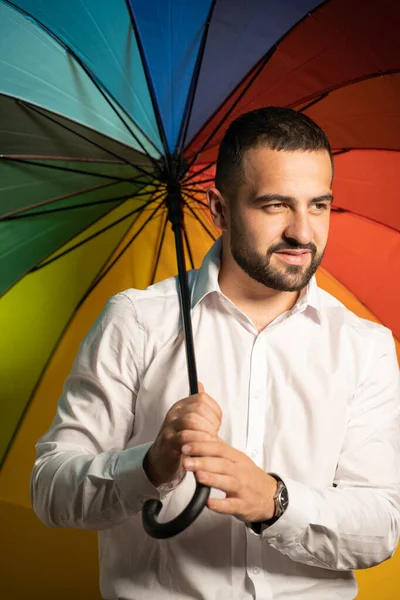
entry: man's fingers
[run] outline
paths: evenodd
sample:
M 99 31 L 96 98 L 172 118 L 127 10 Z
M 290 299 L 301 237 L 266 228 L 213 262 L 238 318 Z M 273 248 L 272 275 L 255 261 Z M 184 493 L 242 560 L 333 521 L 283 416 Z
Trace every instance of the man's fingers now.
M 202 404 L 203 403 L 207 405 L 211 409 L 220 422 L 222 418 L 222 410 L 216 400 L 206 393 L 203 384 L 200 382 L 198 382 L 198 393 L 188 397 L 185 403 L 191 403 L 193 402 Z
M 209 497 L 207 501 L 207 507 L 215 512 L 219 513 L 224 514 L 236 515 L 240 513 L 241 505 L 239 499 L 228 497 L 224 499 L 216 498 Z
M 216 441 L 205 441 L 197 442 L 197 441 L 186 444 L 182 447 L 183 454 L 193 456 L 221 457 L 226 458 L 233 462 L 238 462 L 243 460 L 243 453 L 235 449 L 224 442 L 220 438 Z
M 203 390 L 196 395 L 191 397 L 196 399 L 196 403 L 207 406 L 215 415 L 219 422 L 222 418 L 222 410 L 218 403 L 210 396 Z
M 168 416 L 168 420 L 170 423 L 174 423 L 174 427 L 177 428 L 177 421 L 180 424 L 186 420 L 193 420 L 195 415 L 207 420 L 212 430 L 218 431 L 220 427 L 221 423 L 220 419 L 216 416 L 216 411 L 212 410 L 207 402 L 195 400 L 196 397 L 192 397 L 193 400 L 188 399 L 183 405 L 170 412 Z M 193 428 L 191 423 L 190 425 L 189 429 Z
M 232 476 L 215 473 L 213 473 L 206 471 L 199 471 L 195 473 L 196 480 L 201 483 L 208 486 L 219 490 L 225 493 L 230 496 L 238 494 L 238 481 Z
M 171 424 L 172 428 L 178 433 L 181 431 L 187 430 L 202 431 L 215 437 L 219 428 L 219 424 L 213 418 L 206 415 L 202 415 L 196 412 L 190 412 L 177 417 Z
M 188 470 L 198 472 L 206 472 L 210 474 L 216 474 L 228 476 L 234 479 L 235 471 L 235 466 L 231 461 L 225 458 L 211 457 L 199 457 L 194 455 L 189 457 L 185 456 L 183 462 L 184 467 Z
M 215 436 L 203 431 L 193 430 L 187 430 L 187 429 L 174 434 L 173 440 L 173 446 L 176 450 L 181 451 L 183 445 L 190 443 L 198 442 L 211 441 L 215 440 Z

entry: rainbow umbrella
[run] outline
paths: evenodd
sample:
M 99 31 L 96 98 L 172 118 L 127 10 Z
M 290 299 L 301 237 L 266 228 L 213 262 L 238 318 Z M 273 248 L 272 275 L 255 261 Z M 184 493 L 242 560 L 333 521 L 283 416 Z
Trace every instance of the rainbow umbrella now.
M 127 287 L 143 287 L 176 273 L 175 237 L 190 266 L 196 268 L 217 234 L 208 215 L 203 190 L 213 181 L 217 147 L 229 123 L 240 113 L 266 105 L 290 106 L 311 116 L 327 133 L 335 153 L 335 203 L 328 249 L 318 275 L 319 284 L 360 314 L 392 328 L 399 349 L 399 240 L 400 212 L 395 203 L 396 176 L 399 169 L 400 57 L 396 24 L 400 22 L 400 7 L 397 1 L 328 0 L 321 3 L 309 0 L 195 0 L 124 0 L 18 1 L 0 0 L 0 319 L 1 421 L 0 453 L 3 457 L 1 501 L 29 506 L 26 493 L 14 476 L 17 469 L 29 477 L 35 440 L 46 430 L 78 344 L 109 296 Z M 184 286 L 184 259 L 180 252 L 182 290 Z M 190 391 L 196 390 L 195 372 L 192 368 Z M 177 237 L 167 224 L 175 217 Z M 190 320 L 185 331 L 190 339 Z

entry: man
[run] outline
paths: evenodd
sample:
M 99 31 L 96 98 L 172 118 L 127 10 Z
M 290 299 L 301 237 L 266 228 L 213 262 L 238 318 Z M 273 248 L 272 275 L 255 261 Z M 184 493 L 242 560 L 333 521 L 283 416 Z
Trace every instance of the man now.
M 392 555 L 398 542 L 400 501 L 399 460 L 400 456 L 398 368 L 391 331 L 358 317 L 317 286 L 314 274 L 321 261 L 328 238 L 333 160 L 326 136 L 314 122 L 296 111 L 272 107 L 245 114 L 230 125 L 219 150 L 215 187 L 207 192 L 211 216 L 223 234 L 210 250 L 199 270 L 189 272 L 193 328 L 201 392 L 188 398 L 186 360 L 175 277 L 143 290 L 128 290 L 112 298 L 82 344 L 49 432 L 39 440 L 31 484 L 33 507 L 48 526 L 99 529 L 101 588 L 104 599 L 140 600 L 174 599 L 237 600 L 356 598 L 357 588 L 352 570 L 374 566 Z M 147 498 L 163 498 L 160 521 L 169 521 L 184 509 L 193 495 L 196 480 L 213 488 L 206 508 L 189 528 L 173 538 L 158 541 L 146 535 L 141 524 L 141 507 Z

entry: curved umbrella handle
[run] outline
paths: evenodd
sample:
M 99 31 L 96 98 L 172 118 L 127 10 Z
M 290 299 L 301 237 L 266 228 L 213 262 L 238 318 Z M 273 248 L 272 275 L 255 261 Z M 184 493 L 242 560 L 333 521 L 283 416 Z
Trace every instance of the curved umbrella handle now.
M 199 515 L 203 509 L 206 503 L 210 493 L 210 487 L 204 485 L 197 482 L 195 492 L 190 502 L 180 515 L 168 522 L 164 523 L 159 523 L 156 518 L 160 512 L 162 507 L 161 501 L 154 499 L 145 501 L 142 510 L 142 520 L 145 531 L 151 536 L 158 539 L 163 539 L 171 537 L 180 533 L 190 525 Z
M 183 223 L 182 198 L 178 189 L 174 188 L 169 190 L 167 201 L 169 212 L 169 216 L 175 236 L 175 240 L 178 269 L 180 306 L 183 320 L 189 381 L 191 395 L 198 393 L 198 386 L 193 337 L 190 314 L 190 297 L 185 263 L 182 233 Z M 176 535 L 188 527 L 199 515 L 205 506 L 210 493 L 210 487 L 204 485 L 197 482 L 195 492 L 190 502 L 180 515 L 167 523 L 159 523 L 156 518 L 162 509 L 162 503 L 157 499 L 147 500 L 144 504 L 142 510 L 142 521 L 145 531 L 154 538 L 163 539 Z

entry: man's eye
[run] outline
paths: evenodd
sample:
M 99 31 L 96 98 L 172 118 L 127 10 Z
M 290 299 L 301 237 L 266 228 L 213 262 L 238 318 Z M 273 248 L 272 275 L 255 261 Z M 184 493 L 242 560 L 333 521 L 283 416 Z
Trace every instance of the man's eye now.
M 266 205 L 265 205 L 261 208 L 264 210 L 271 210 L 273 211 L 281 209 L 285 207 L 284 203 L 273 203 Z M 315 209 L 319 212 L 323 212 L 329 208 L 329 204 L 325 203 L 316 203 L 311 206 Z
M 274 209 L 278 209 L 282 207 L 283 205 L 283 203 L 273 203 L 275 204 L 270 204 L 263 207 L 265 209 L 270 209 L 270 208 Z

